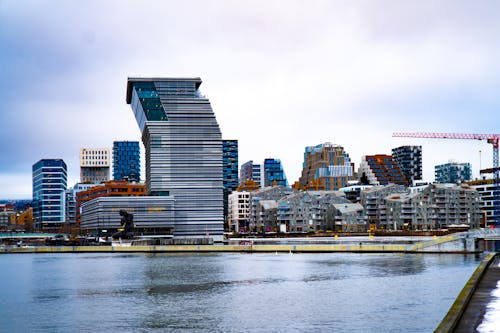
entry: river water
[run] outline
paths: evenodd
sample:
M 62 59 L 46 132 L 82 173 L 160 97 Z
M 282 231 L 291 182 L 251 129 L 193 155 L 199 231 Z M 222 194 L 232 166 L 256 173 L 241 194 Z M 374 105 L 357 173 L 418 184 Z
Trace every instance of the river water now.
M 325 253 L 321 254 L 225 254 L 0 254 L 0 332 L 197 332 L 433 332 L 480 261 L 474 255 Z

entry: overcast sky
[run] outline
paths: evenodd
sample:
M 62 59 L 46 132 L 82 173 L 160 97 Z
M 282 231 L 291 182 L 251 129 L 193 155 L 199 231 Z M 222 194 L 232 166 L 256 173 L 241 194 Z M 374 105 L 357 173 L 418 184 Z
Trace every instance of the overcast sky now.
M 63 158 L 68 166 L 68 186 L 73 186 L 79 179 L 79 149 L 83 147 L 111 147 L 114 140 L 140 140 L 140 132 L 129 105 L 125 103 L 126 83 L 128 76 L 199 76 L 204 81 L 200 89 L 210 100 L 225 139 L 239 139 L 239 165 L 251 159 L 258 162 L 268 157 L 281 159 L 290 184 L 300 177 L 304 147 L 330 141 L 344 146 L 357 168 L 363 155 L 382 153 L 390 154 L 392 148 L 406 144 L 423 145 L 424 180 L 433 181 L 434 165 L 453 160 L 472 163 L 475 177 L 480 167 L 491 167 L 491 145 L 481 141 L 466 141 L 392 138 L 392 132 L 413 131 L 500 133 L 500 19 L 500 2 L 496 1 L 309 1 L 86 1 L 0 0 L 0 198 L 32 198 L 31 166 L 41 158 Z

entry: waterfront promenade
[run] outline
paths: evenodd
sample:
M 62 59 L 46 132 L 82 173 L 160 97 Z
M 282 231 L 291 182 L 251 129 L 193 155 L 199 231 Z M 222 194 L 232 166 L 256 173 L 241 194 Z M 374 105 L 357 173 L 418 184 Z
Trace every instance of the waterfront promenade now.
M 493 316 L 485 316 L 495 298 L 492 292 L 497 289 L 500 278 L 500 259 L 498 254 L 492 253 L 486 256 L 465 285 L 441 323 L 434 332 L 439 333 L 445 333 L 454 332 L 458 333 L 475 332 L 492 332 L 490 327 L 500 327 L 499 317 Z M 495 311 L 494 306 L 491 310 Z
M 438 237 L 375 237 L 371 236 L 345 237 L 334 238 L 330 237 L 316 238 L 273 238 L 231 239 L 225 244 L 199 245 L 134 245 L 130 243 L 115 243 L 111 245 L 89 246 L 6 246 L 0 247 L 0 253 L 91 253 L 130 252 L 172 253 L 179 252 L 219 252 L 280 253 L 317 253 L 340 252 L 375 253 L 476 253 L 481 251 L 476 247 L 475 238 L 469 233 L 459 233 Z

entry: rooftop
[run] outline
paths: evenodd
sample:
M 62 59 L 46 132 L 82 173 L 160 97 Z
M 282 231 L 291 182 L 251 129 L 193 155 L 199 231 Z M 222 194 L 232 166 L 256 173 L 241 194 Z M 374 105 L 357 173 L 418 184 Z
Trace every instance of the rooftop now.
M 132 92 L 132 87 L 133 83 L 138 82 L 159 82 L 157 81 L 166 82 L 190 81 L 194 81 L 196 84 L 196 88 L 198 89 L 202 82 L 201 78 L 197 77 L 192 78 L 180 77 L 176 78 L 154 77 L 129 77 L 127 81 L 127 85 L 126 100 L 127 104 L 131 104 Z

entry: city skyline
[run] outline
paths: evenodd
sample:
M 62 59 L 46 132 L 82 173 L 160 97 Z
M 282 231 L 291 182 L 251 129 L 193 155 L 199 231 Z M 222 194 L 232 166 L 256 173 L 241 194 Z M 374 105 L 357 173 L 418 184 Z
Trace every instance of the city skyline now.
M 289 1 L 285 7 L 278 0 L 247 3 L 189 1 L 185 3 L 152 1 L 141 2 L 89 1 L 84 5 L 76 1 L 1 1 L 0 6 L 0 40 L 3 46 L 0 60 L 3 79 L 0 91 L 3 107 L 1 112 L 0 193 L 1 199 L 30 199 L 32 194 L 31 165 L 41 159 L 62 159 L 67 163 L 69 188 L 79 179 L 79 149 L 85 147 L 112 147 L 113 141 L 141 141 L 140 132 L 125 100 L 126 78 L 135 76 L 202 77 L 202 93 L 210 100 L 224 139 L 238 139 L 240 165 L 249 160 L 280 159 L 290 184 L 299 179 L 305 147 L 330 142 L 343 146 L 357 169 L 363 155 L 390 154 L 393 148 L 405 145 L 422 145 L 423 181 L 434 181 L 434 166 L 453 160 L 472 163 L 474 179 L 480 167 L 491 167 L 491 146 L 485 142 L 392 138 L 391 133 L 424 131 L 447 132 L 500 133 L 500 121 L 497 116 L 500 102 L 495 90 L 500 80 L 500 69 L 496 61 L 499 51 L 500 24 L 496 18 L 499 3 L 486 1 L 480 6 L 462 1 L 400 3 L 392 1 L 342 3 Z

